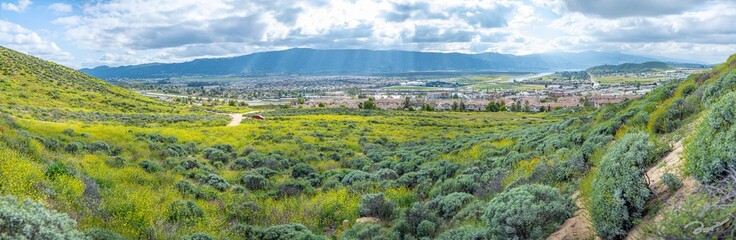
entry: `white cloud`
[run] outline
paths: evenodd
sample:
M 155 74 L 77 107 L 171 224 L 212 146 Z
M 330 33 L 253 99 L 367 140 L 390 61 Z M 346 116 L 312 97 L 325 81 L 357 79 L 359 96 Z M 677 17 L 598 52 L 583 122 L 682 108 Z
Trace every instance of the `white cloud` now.
M 49 9 L 57 13 L 67 13 L 72 12 L 73 9 L 71 5 L 70 4 L 60 3 L 53 3 L 48 6 Z
M 723 51 L 707 61 L 727 55 L 732 42 L 736 42 L 736 34 L 730 26 L 731 19 L 735 18 L 733 0 L 706 0 L 707 4 L 695 4 L 692 0 L 669 6 L 663 10 L 656 9 L 664 0 L 647 0 L 603 1 L 596 4 L 573 0 L 532 0 L 526 1 L 506 0 L 488 1 L 466 0 L 444 1 L 416 0 L 256 0 L 246 1 L 210 0 L 205 5 L 199 0 L 181 0 L 174 4 L 165 0 L 112 0 L 108 1 L 91 1 L 82 6 L 78 14 L 54 19 L 52 23 L 63 27 L 64 35 L 69 41 L 98 59 L 85 59 L 85 64 L 101 64 L 122 65 L 154 61 L 159 62 L 185 61 L 196 58 L 240 55 L 265 50 L 277 50 L 296 47 L 392 49 L 472 53 L 490 51 L 515 54 L 526 54 L 553 51 L 571 51 L 602 50 L 649 54 L 655 49 L 678 51 L 681 56 L 692 49 L 706 49 L 710 52 Z M 634 13 L 623 11 L 628 6 L 643 6 Z M 602 12 L 603 7 L 612 7 L 611 13 Z
M 0 6 L 3 10 L 19 12 L 23 12 L 28 6 L 32 4 L 33 3 L 29 0 L 19 0 L 17 4 L 3 2 Z
M 8 21 L 0 20 L 0 45 L 22 52 L 60 63 L 74 67 L 78 66 L 71 61 L 74 59 L 71 54 L 60 49 L 56 43 L 47 41 L 41 38 L 38 34 L 19 25 Z

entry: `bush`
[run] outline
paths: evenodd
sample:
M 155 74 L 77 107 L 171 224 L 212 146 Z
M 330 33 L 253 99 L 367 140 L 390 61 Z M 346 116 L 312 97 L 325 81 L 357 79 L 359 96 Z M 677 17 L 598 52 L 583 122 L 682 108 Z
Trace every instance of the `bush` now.
M 427 203 L 429 208 L 434 210 L 439 216 L 449 219 L 453 217 L 457 212 L 474 199 L 473 195 L 466 193 L 456 192 L 445 196 L 437 197 L 431 201 Z
M 75 132 L 73 129 L 66 129 L 62 131 L 62 134 L 69 136 L 74 136 Z
M 248 169 L 252 167 L 252 165 L 248 160 L 247 158 L 239 158 L 235 160 L 231 166 L 230 165 L 231 170 L 244 170 Z
M 66 175 L 72 176 L 73 174 L 60 162 L 55 162 L 55 163 L 49 166 L 46 171 L 45 175 L 49 178 L 53 180 L 56 179 L 57 176 Z
M 456 240 L 460 239 L 467 240 L 484 240 L 489 239 L 487 236 L 488 234 L 484 228 L 479 227 L 465 226 L 453 228 L 446 231 L 441 234 L 436 238 L 439 240 Z
M 85 235 L 88 239 L 93 240 L 125 240 L 125 238 L 119 234 L 109 230 L 105 229 L 96 228 L 92 228 L 87 230 L 86 229 Z
M 385 198 L 383 193 L 379 193 L 377 194 L 367 194 L 362 196 L 359 207 L 359 212 L 362 217 L 375 217 L 381 219 L 385 221 L 391 219 L 394 209 L 394 204 L 390 201 Z
M 74 153 L 78 153 L 84 147 L 83 143 L 79 142 L 73 142 L 68 144 L 67 144 L 65 148 L 64 149 L 66 152 L 74 154 Z
M 240 178 L 240 182 L 247 188 L 251 190 L 256 190 L 265 189 L 268 181 L 266 178 L 258 174 L 251 173 L 247 173 Z
M 265 230 L 263 240 L 280 240 L 289 239 L 312 240 L 324 239 L 326 238 L 315 235 L 304 226 L 300 224 L 291 223 L 291 224 L 278 225 L 272 226 Z
M 100 141 L 96 141 L 98 142 L 93 142 L 89 144 L 86 146 L 86 150 L 92 152 L 97 152 L 99 151 L 104 153 L 105 154 L 111 154 L 111 148 L 106 142 Z
M 196 234 L 191 234 L 193 235 L 183 237 L 182 240 L 215 240 L 217 239 L 213 236 L 209 234 L 203 233 L 194 233 Z
M 487 207 L 484 215 L 484 219 L 488 227 L 492 239 L 543 239 L 557 229 L 567 218 L 571 217 L 575 210 L 575 206 L 572 200 L 568 197 L 561 194 L 559 190 L 549 186 L 532 184 L 533 185 L 524 185 L 502 192 L 490 201 Z
M 168 220 L 173 222 L 187 224 L 192 224 L 204 218 L 204 210 L 195 203 L 191 201 L 177 200 L 168 205 Z
M 119 156 L 115 156 L 105 160 L 106 165 L 112 168 L 121 168 L 127 165 L 127 160 Z
M 309 177 L 310 175 L 311 174 L 316 173 L 315 169 L 311 166 L 307 164 L 303 163 L 299 163 L 292 168 L 292 171 L 291 176 L 294 178 L 300 178 Z
M 355 183 L 360 181 L 369 180 L 371 177 L 371 175 L 365 172 L 357 170 L 354 170 L 349 172 L 342 178 L 341 183 L 344 185 L 351 185 Z
M 60 213 L 47 209 L 43 204 L 34 202 L 30 200 L 20 201 L 14 196 L 0 196 L 0 238 L 5 239 L 84 239 L 82 233 L 75 229 L 76 225 L 75 221 L 69 218 L 66 214 Z
M 650 195 L 650 190 L 643 176 L 644 171 L 643 167 L 654 156 L 655 146 L 649 140 L 649 135 L 644 133 L 629 133 L 615 143 L 602 158 L 599 171 L 592 183 L 590 201 L 590 212 L 593 223 L 599 236 L 606 239 L 621 238 L 626 236 L 636 220 L 641 216 L 644 206 Z
M 314 189 L 309 181 L 301 179 L 295 180 L 292 179 L 285 182 L 278 186 L 277 191 L 278 195 L 282 197 L 287 196 L 298 196 L 302 194 L 310 194 L 314 193 Z
M 687 171 L 700 181 L 711 184 L 720 179 L 726 169 L 736 169 L 736 148 L 732 147 L 736 144 L 736 110 L 736 92 L 731 92 L 720 98 L 711 108 L 710 111 L 698 128 L 695 134 L 686 142 L 685 151 L 686 161 L 685 163 Z
M 204 183 L 220 191 L 224 191 L 228 189 L 229 189 L 230 185 L 227 181 L 218 175 L 214 174 L 210 174 L 201 180 L 204 182 Z
M 228 212 L 231 218 L 236 219 L 241 222 L 246 222 L 248 223 L 254 220 L 256 220 L 257 214 L 260 208 L 256 203 L 249 201 L 236 201 L 228 208 Z
M 671 192 L 672 191 L 676 191 L 682 187 L 682 183 L 680 179 L 678 177 L 671 173 L 667 172 L 662 177 L 661 182 L 665 184 Z
M 359 223 L 354 225 L 343 234 L 342 239 L 345 240 L 363 239 L 372 240 L 387 240 L 400 239 L 394 233 L 386 229 L 382 228 L 380 224 L 375 224 Z
M 144 170 L 150 173 L 153 173 L 158 171 L 161 170 L 161 166 L 156 162 L 155 162 L 148 160 L 144 160 L 139 163 L 139 164 Z
M 208 148 L 203 151 L 204 155 L 205 158 L 213 162 L 217 162 L 228 163 L 230 158 L 230 155 L 218 149 L 214 148 Z
M 398 232 L 405 238 L 413 236 L 416 237 L 422 236 L 426 237 L 430 237 L 434 232 L 430 235 L 429 229 L 425 229 L 430 225 L 428 223 L 424 223 L 420 229 L 420 224 L 426 221 L 426 222 L 433 223 L 436 227 L 439 223 L 439 219 L 434 215 L 432 211 L 427 208 L 423 203 L 417 202 L 412 205 L 406 212 L 396 223 L 395 227 Z

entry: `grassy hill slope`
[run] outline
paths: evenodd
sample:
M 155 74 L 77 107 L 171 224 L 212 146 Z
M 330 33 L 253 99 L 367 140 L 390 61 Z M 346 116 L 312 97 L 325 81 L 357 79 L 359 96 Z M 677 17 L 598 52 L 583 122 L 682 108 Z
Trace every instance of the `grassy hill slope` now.
M 176 106 L 139 95 L 122 88 L 108 84 L 105 82 L 70 68 L 18 52 L 4 47 L 0 47 L 0 105 L 13 106 L 27 106 L 60 109 L 108 112 L 137 113 L 172 112 L 176 110 Z

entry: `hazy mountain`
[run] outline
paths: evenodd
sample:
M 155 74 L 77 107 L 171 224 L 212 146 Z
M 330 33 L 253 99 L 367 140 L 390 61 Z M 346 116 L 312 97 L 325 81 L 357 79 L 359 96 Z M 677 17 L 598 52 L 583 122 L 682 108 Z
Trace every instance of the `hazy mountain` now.
M 526 55 L 522 56 L 493 53 L 471 54 L 398 51 L 290 49 L 288 50 L 256 53 L 242 56 L 226 58 L 200 59 L 182 63 L 158 64 L 151 64 L 117 67 L 102 66 L 91 69 L 82 69 L 81 71 L 97 77 L 109 79 L 122 78 L 149 78 L 200 75 L 264 75 L 297 74 L 307 75 L 316 74 L 370 74 L 427 71 L 544 71 L 586 68 L 606 64 L 639 63 L 655 60 L 650 58 L 618 53 L 596 52 L 566 53 L 550 53 Z

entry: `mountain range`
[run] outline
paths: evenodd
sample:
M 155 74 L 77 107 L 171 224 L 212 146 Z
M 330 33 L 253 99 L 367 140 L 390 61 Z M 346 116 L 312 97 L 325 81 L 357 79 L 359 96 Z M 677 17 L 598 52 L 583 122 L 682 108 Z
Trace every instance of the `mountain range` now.
M 383 50 L 323 50 L 296 48 L 287 50 L 255 53 L 236 57 L 200 59 L 181 63 L 155 63 L 140 65 L 114 67 L 102 66 L 90 69 L 81 69 L 81 71 L 96 77 L 107 79 L 142 78 L 158 78 L 188 76 L 249 75 L 285 75 L 356 74 L 371 74 L 442 71 L 488 71 L 511 72 L 530 72 L 581 69 L 607 64 L 640 63 L 658 60 L 654 58 L 611 52 L 548 53 L 525 55 L 515 55 L 492 53 L 469 54 Z

